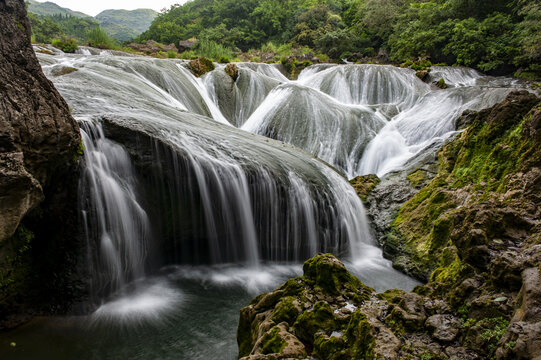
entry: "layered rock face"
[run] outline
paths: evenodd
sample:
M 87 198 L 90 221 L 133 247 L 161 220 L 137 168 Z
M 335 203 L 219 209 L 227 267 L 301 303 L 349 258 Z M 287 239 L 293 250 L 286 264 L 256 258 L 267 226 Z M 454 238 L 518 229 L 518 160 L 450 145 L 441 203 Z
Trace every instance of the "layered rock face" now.
M 316 308 L 316 300 L 308 303 L 300 296 L 292 308 L 293 318 L 283 321 L 275 318 L 281 303 L 291 295 L 285 294 L 288 283 L 272 293 L 256 299 L 242 311 L 239 332 L 240 355 L 256 359 L 275 359 L 288 358 L 281 351 L 290 347 L 286 332 L 296 336 L 306 353 L 299 352 L 290 358 L 349 359 L 383 358 L 388 359 L 541 359 L 541 135 L 541 105 L 538 98 L 526 91 L 511 93 L 503 102 L 483 111 L 465 114 L 461 120 L 467 128 L 439 151 L 435 177 L 433 161 L 422 162 L 419 169 L 410 168 L 403 174 L 398 173 L 380 181 L 372 176 L 354 180 L 354 185 L 372 208 L 380 207 L 386 211 L 386 219 L 376 218 L 383 245 L 399 267 L 419 278 L 428 280 L 426 285 L 417 287 L 410 293 L 398 290 L 390 290 L 382 294 L 370 293 L 359 302 L 352 302 L 356 312 L 343 322 L 337 320 L 343 306 L 344 292 L 320 295 L 318 308 L 330 307 L 331 320 L 319 322 L 313 338 L 302 337 L 303 331 L 299 326 L 303 314 Z M 296 280 L 303 288 L 302 293 L 322 292 L 318 281 Z M 350 352 L 361 339 L 365 347 L 362 354 Z M 406 190 L 406 199 L 389 191 L 392 187 Z M 346 330 L 356 326 L 365 330 L 354 334 Z M 262 348 L 269 341 L 282 346 Z M 383 195 L 377 202 L 373 197 Z
M 72 198 L 75 192 L 77 154 L 80 144 L 79 129 L 65 102 L 49 80 L 43 74 L 30 42 L 30 27 L 26 14 L 24 0 L 1 0 L 0 5 L 0 26 L 2 33 L 0 40 L 0 236 L 0 261 L 2 296 L 1 302 L 4 306 L 0 312 L 0 318 L 4 317 L 13 304 L 24 302 L 19 295 L 12 292 L 13 287 L 18 287 L 15 268 L 23 262 L 23 254 L 32 246 L 32 242 L 42 241 L 41 246 L 51 246 L 45 242 L 54 237 L 60 225 L 72 218 L 76 205 Z M 20 226 L 21 220 L 40 204 L 41 212 L 28 221 L 28 227 Z M 49 234 L 39 233 L 47 230 L 54 232 Z

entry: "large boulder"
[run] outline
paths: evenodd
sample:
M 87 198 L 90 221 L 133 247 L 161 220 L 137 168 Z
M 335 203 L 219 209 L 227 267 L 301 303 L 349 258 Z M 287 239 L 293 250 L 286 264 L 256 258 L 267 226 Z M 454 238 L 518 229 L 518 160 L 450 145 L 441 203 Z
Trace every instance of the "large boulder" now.
M 2 33 L 0 40 L 0 135 L 0 276 L 1 281 L 0 312 L 0 324 L 8 314 L 13 315 L 14 307 L 25 306 L 26 297 L 21 294 L 23 283 L 29 281 L 29 274 L 21 274 L 15 267 L 25 263 L 26 254 L 41 247 L 45 249 L 41 255 L 43 261 L 63 261 L 59 259 L 45 259 L 48 253 L 61 244 L 51 242 L 56 235 L 70 227 L 70 223 L 76 216 L 77 159 L 81 141 L 78 125 L 70 114 L 68 106 L 49 80 L 44 75 L 30 43 L 31 30 L 23 0 L 1 0 L 0 5 L 0 26 Z M 27 227 L 19 226 L 23 218 L 38 206 L 42 207 L 28 222 Z M 39 264 L 33 263 L 34 271 L 40 268 Z M 36 278 L 42 274 L 31 273 Z M 45 286 L 48 281 L 40 281 Z M 48 299 L 41 299 L 44 304 Z

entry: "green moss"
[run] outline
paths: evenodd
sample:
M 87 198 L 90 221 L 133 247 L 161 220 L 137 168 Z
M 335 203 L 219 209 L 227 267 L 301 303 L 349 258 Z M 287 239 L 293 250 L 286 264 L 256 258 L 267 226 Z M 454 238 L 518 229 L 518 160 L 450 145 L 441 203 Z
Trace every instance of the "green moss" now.
M 221 56 L 218 60 L 218 62 L 223 64 L 224 63 L 230 63 L 230 62 L 229 58 L 225 56 Z
M 375 344 L 374 336 L 372 334 L 372 328 L 364 314 L 357 310 L 351 317 L 345 333 L 348 340 L 350 355 L 352 359 L 375 359 L 375 354 L 374 352 Z
M 324 335 L 318 335 L 314 343 L 314 355 L 321 359 L 335 360 L 350 359 L 348 348 L 348 344 L 344 341 L 344 337 L 328 337 Z
M 278 324 L 284 321 L 291 325 L 295 320 L 299 314 L 299 310 L 295 306 L 293 303 L 296 299 L 296 298 L 292 296 L 288 296 L 280 299 L 279 303 L 275 307 L 273 313 L 271 317 L 274 322 Z
M 324 301 L 318 301 L 311 310 L 306 311 L 298 317 L 293 326 L 295 330 L 295 334 L 302 340 L 311 343 L 314 341 L 315 335 L 317 332 L 322 331 L 327 332 L 337 327 L 331 306 Z
M 262 344 L 261 351 L 262 354 L 270 354 L 281 353 L 287 343 L 282 339 L 280 335 L 280 331 L 278 327 L 274 327 L 270 333 L 265 334 L 262 340 Z
M 426 171 L 420 169 L 413 172 L 407 176 L 407 178 L 411 185 L 415 188 L 420 188 L 427 180 L 427 175 Z
M 440 88 L 441 89 L 446 89 L 448 87 L 444 79 L 442 78 L 441 78 L 436 82 L 436 86 Z
M 195 76 L 199 77 L 215 69 L 215 67 L 213 63 L 210 59 L 203 57 L 198 57 L 197 59 L 191 60 L 189 64 L 191 69 Z
M 381 181 L 377 175 L 373 174 L 359 176 L 349 181 L 359 196 L 363 201 L 366 201 L 367 197 L 370 193 Z
M 343 264 L 331 254 L 319 254 L 314 257 L 306 261 L 303 266 L 304 276 L 307 280 L 313 282 L 313 285 L 332 295 L 345 294 L 351 299 L 358 303 L 365 301 L 373 290 L 365 285 L 359 280 L 348 272 Z
M 406 292 L 404 290 L 398 289 L 390 289 L 382 293 L 378 294 L 378 298 L 385 300 L 390 303 L 392 304 L 396 304 L 402 299 Z
M 477 321 L 473 319 L 469 319 L 462 325 L 466 330 L 465 342 L 470 344 L 479 343 L 479 339 L 483 342 L 482 346 L 489 355 L 493 355 L 497 347 L 500 340 L 506 332 L 509 325 L 509 320 L 501 317 L 496 317 L 494 318 L 487 318 Z M 480 335 L 478 339 L 478 334 Z
M 283 296 L 300 296 L 302 293 L 304 289 L 304 278 L 302 277 L 298 277 L 296 278 L 290 279 L 283 284 L 279 289 L 283 291 Z

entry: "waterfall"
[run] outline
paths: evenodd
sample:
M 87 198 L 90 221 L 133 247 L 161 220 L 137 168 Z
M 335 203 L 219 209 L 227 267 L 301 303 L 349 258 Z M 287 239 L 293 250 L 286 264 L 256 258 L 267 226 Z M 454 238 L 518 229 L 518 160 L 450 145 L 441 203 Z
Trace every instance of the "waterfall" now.
M 367 219 L 362 203 L 349 184 L 336 169 L 351 177 L 366 173 L 376 173 L 381 176 L 400 167 L 428 147 L 440 143 L 455 132 L 454 122 L 463 110 L 485 108 L 503 99 L 515 85 L 506 80 L 486 78 L 475 72 L 451 68 L 436 68 L 434 74 L 444 76 L 451 86 L 443 91 L 420 81 L 412 70 L 372 65 L 316 65 L 303 70 L 298 81 L 288 81 L 276 66 L 264 64 L 238 64 L 239 76 L 234 82 L 221 65 L 198 79 L 187 70 L 185 61 L 131 57 L 38 54 L 44 69 L 81 120 L 86 151 L 81 203 L 89 241 L 99 245 L 93 261 L 102 269 L 95 277 L 101 292 L 107 293 L 164 265 L 177 264 L 221 264 L 234 263 L 256 268 L 267 262 L 300 262 L 320 251 L 348 257 L 358 264 L 379 263 L 371 269 L 381 269 L 382 254 L 373 246 Z M 53 76 L 54 70 L 65 65 L 78 69 L 65 76 Z M 149 250 L 157 256 L 149 261 Z
M 66 55 L 56 58 L 46 57 L 43 67 L 48 74 L 56 67 L 69 65 L 79 69 L 66 76 L 51 77 L 55 85 L 73 108 L 75 117 L 82 120 L 87 157 L 91 156 L 115 160 L 115 165 L 108 164 L 109 177 L 120 181 L 121 197 L 131 201 L 123 207 L 123 216 L 131 218 L 120 225 L 132 227 L 131 241 L 139 242 L 139 262 L 126 259 L 127 250 L 103 246 L 99 255 L 100 261 L 107 262 L 109 257 L 120 258 L 120 266 L 103 266 L 101 278 L 111 277 L 109 289 L 114 289 L 148 270 L 171 264 L 215 264 L 236 263 L 255 268 L 266 262 L 301 262 L 320 251 L 332 252 L 338 255 L 363 257 L 362 244 L 371 244 L 371 237 L 361 201 L 345 179 L 325 163 L 290 145 L 237 129 L 212 117 L 212 93 L 201 86 L 207 79 L 196 79 L 185 69 L 181 61 L 93 56 Z M 355 134 L 370 132 L 373 137 L 384 120 L 371 108 L 353 105 L 343 112 L 344 121 L 351 121 L 352 134 L 342 133 L 354 140 Z M 249 91 L 251 84 L 269 85 L 268 93 L 282 86 L 275 78 L 282 76 L 274 67 L 268 67 L 267 75 L 256 73 L 252 64 L 240 67 L 239 90 Z M 95 217 L 115 214 L 106 210 L 100 212 L 100 203 L 96 201 L 93 212 L 85 210 L 86 222 L 90 228 L 101 221 Z M 321 99 L 320 110 L 330 103 L 333 111 L 340 111 L 339 104 L 329 96 L 296 84 L 298 89 L 311 92 Z M 90 179 L 83 186 L 97 193 L 84 205 L 90 207 L 90 200 L 107 198 L 107 188 L 90 186 Z M 157 258 L 151 266 L 143 260 L 150 247 L 149 239 Z M 85 173 L 91 174 L 95 160 L 85 159 Z M 101 242 L 98 230 L 88 232 L 88 237 Z M 104 154 L 103 145 L 115 150 L 115 156 Z M 122 159 L 125 179 L 116 173 Z M 357 121 L 353 113 L 365 114 L 366 121 Z M 131 263 L 139 263 L 137 275 Z M 322 121 L 321 131 L 330 131 Z M 218 69 L 206 76 L 213 76 L 223 70 Z M 272 95 L 264 96 L 260 100 L 264 102 Z M 332 153 L 330 144 L 325 150 Z
M 373 109 L 365 106 L 341 104 L 329 96 L 310 88 L 296 84 L 284 84 L 274 89 L 242 127 L 241 129 L 284 141 L 306 150 L 321 159 L 343 170 L 349 177 L 353 177 L 364 148 L 368 143 L 386 123 L 385 118 Z
M 394 105 L 399 109 L 409 108 L 418 97 L 429 91 L 429 86 L 416 78 L 413 70 L 399 68 L 388 65 L 353 65 L 339 66 L 317 65 L 308 68 L 300 74 L 298 82 L 302 84 L 319 90 L 346 104 L 365 105 Z
M 91 270 L 94 276 L 93 291 L 97 294 L 107 294 L 120 289 L 127 283 L 142 277 L 145 273 L 145 266 L 150 237 L 150 223 L 147 214 L 141 205 L 139 197 L 139 190 L 134 169 L 128 154 L 122 146 L 106 139 L 99 124 L 89 121 L 80 121 L 82 138 L 85 147 L 83 173 L 80 179 L 79 190 L 84 232 L 89 248 L 98 248 L 90 260 Z

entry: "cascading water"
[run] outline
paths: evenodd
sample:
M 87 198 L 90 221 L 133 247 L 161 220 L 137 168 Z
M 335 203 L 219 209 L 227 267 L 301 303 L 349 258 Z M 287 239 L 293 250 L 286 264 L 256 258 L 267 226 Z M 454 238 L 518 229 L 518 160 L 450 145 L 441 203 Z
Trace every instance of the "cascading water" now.
M 238 64 L 238 77 L 235 82 L 223 69 L 218 69 L 210 73 L 205 76 L 205 84 L 211 95 L 212 99 L 219 107 L 224 116 L 235 126 L 240 128 L 265 99 L 273 88 L 288 80 L 276 68 L 265 64 L 257 64 L 260 66 L 254 67 L 255 64 Z M 262 73 L 254 71 L 256 70 L 261 71 Z
M 94 282 L 92 286 L 96 294 L 106 295 L 120 289 L 128 283 L 144 276 L 151 231 L 148 215 L 140 204 L 139 194 L 135 172 L 128 154 L 122 147 L 105 138 L 101 126 L 90 121 L 80 121 L 83 142 L 85 147 L 83 173 L 80 180 L 79 190 L 84 232 L 90 249 L 97 248 L 90 261 Z
M 69 76 L 55 77 L 55 84 L 74 108 L 77 116 L 103 118 L 112 138 L 124 144 L 139 162 L 139 180 L 143 184 L 150 215 L 159 235 L 163 263 L 219 264 L 231 262 L 258 265 L 266 261 L 302 261 L 320 251 L 331 251 L 341 255 L 353 254 L 359 243 L 371 244 L 370 235 L 361 202 L 346 181 L 323 163 L 288 145 L 219 124 L 195 113 L 209 114 L 208 98 L 195 88 L 200 83 L 183 70 L 182 63 L 134 58 L 68 56 L 43 68 L 47 73 L 56 67 L 70 65 L 80 69 Z M 375 133 L 384 121 L 369 108 L 353 106 L 344 113 L 344 121 L 350 121 L 353 133 L 347 134 L 352 141 L 356 134 Z M 326 95 L 304 88 L 334 105 L 333 111 L 340 111 L 339 105 Z M 359 121 L 348 113 L 366 113 L 367 121 Z M 322 129 L 330 134 L 340 127 L 329 127 L 322 121 Z M 321 145 L 321 156 L 333 149 Z M 273 66 L 268 74 L 282 77 Z M 253 69 L 240 69 L 253 76 Z M 193 91 L 188 97 L 183 91 Z
M 349 177 L 353 177 L 355 169 L 366 145 L 386 123 L 385 118 L 374 110 L 365 106 L 340 104 L 329 96 L 310 88 L 293 84 L 284 84 L 274 89 L 242 127 L 242 129 L 280 140 L 306 150 L 321 159 L 345 171 Z
M 311 66 L 302 71 L 297 81 L 290 81 L 274 88 L 262 103 L 242 125 L 233 123 L 243 129 L 287 142 L 304 149 L 343 171 L 350 177 L 370 173 L 376 173 L 381 176 L 388 172 L 398 169 L 407 161 L 434 143 L 454 134 L 456 118 L 466 109 L 477 110 L 491 106 L 500 101 L 517 85 L 516 81 L 498 78 L 489 78 L 472 69 L 434 66 L 431 78 L 434 82 L 444 77 L 450 89 L 442 90 L 423 82 L 416 77 L 413 70 L 384 65 L 334 65 L 326 64 Z M 213 89 L 222 95 L 213 98 L 226 98 L 227 89 Z

